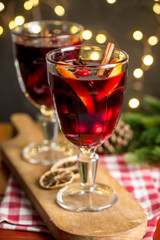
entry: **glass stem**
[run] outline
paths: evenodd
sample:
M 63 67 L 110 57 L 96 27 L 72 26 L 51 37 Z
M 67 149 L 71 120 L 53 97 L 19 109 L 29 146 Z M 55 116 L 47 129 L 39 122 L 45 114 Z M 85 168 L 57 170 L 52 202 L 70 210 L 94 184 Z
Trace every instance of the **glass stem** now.
M 94 186 L 94 184 L 96 176 L 98 161 L 98 156 L 95 152 L 95 149 L 90 149 L 80 148 L 80 153 L 78 157 L 79 163 L 79 171 L 81 180 L 81 184 L 84 188 L 88 188 L 89 189 Z
M 58 129 L 58 124 L 55 114 L 53 113 L 52 115 L 46 116 L 42 114 L 40 120 L 40 122 L 42 129 L 44 137 L 44 143 L 48 144 L 49 143 L 54 144 L 52 143 L 56 143 L 58 131 L 59 127 Z

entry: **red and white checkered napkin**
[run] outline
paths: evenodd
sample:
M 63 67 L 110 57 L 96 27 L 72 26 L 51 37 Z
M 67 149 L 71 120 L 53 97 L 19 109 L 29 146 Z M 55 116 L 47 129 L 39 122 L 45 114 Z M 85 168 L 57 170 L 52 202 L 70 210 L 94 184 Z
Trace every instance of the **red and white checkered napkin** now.
M 35 210 L 31 203 L 27 198 L 27 197 L 13 176 L 12 175 L 9 179 L 4 198 L 3 199 L 0 206 L 0 229 L 22 230 L 27 231 L 42 232 L 49 233 L 48 229 L 46 227 L 41 219 Z
M 123 155 L 119 156 L 105 156 L 105 155 L 100 157 L 100 161 L 106 168 L 109 172 L 121 185 L 127 189 L 130 193 L 139 203 L 147 214 L 147 232 L 143 240 L 152 240 L 154 232 L 155 231 L 157 222 L 160 216 L 160 168 L 156 167 L 152 168 L 141 168 L 133 164 L 126 164 L 125 160 Z
M 108 156 L 104 155 L 100 157 L 100 161 L 114 178 L 131 193 L 131 194 L 141 205 L 144 209 L 147 214 L 148 218 L 148 222 L 147 233 L 143 239 L 144 240 L 153 240 L 153 234 L 156 228 L 156 225 L 160 215 L 160 169 L 155 167 L 156 168 L 141 168 L 135 165 L 131 164 L 126 164 L 123 156 Z M 47 233 L 48 231 L 44 224 L 38 215 L 30 202 L 27 198 L 24 192 L 13 177 L 10 177 L 3 201 L 0 206 L 0 229 L 13 229 L 30 231 L 45 232 Z

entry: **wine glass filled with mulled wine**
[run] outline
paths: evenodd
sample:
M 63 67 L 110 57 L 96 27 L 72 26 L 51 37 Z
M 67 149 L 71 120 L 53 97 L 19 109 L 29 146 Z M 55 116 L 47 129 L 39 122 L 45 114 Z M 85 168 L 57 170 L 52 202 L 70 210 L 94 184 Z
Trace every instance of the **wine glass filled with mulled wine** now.
M 44 135 L 44 142 L 31 143 L 23 149 L 23 155 L 24 159 L 31 163 L 35 163 L 47 165 L 53 164 L 56 160 L 68 157 L 73 154 L 75 149 L 62 142 L 61 143 L 56 141 L 58 127 L 57 120 L 55 116 L 55 111 L 47 78 L 47 73 L 45 57 L 47 53 L 51 50 L 66 46 L 78 45 L 82 43 L 82 36 L 83 26 L 77 23 L 64 21 L 43 20 L 41 21 L 35 21 L 26 23 L 11 30 L 12 41 L 13 45 L 15 65 L 20 86 L 25 95 L 35 107 L 39 108 L 41 113 L 41 117 L 40 121 Z
M 98 156 L 96 152 L 97 147 L 101 145 L 111 134 L 119 119 L 126 85 L 127 77 L 128 57 L 127 53 L 114 47 L 114 44 L 110 43 L 106 46 L 74 46 L 62 48 L 49 52 L 46 57 L 49 83 L 57 112 L 60 125 L 65 136 L 69 141 L 78 146 L 80 151 L 78 156 L 79 170 L 81 183 L 74 183 L 59 190 L 57 197 L 57 201 L 59 205 L 66 209 L 74 211 L 99 211 L 112 206 L 118 199 L 118 194 L 108 185 L 95 183 L 96 172 L 98 163 Z

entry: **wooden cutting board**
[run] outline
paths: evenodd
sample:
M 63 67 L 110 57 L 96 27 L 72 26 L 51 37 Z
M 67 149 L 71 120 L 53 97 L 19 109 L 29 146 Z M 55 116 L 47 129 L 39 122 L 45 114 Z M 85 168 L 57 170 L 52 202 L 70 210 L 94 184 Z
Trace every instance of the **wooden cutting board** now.
M 145 235 L 147 222 L 145 213 L 141 207 L 119 183 L 109 175 L 105 168 L 100 164 L 99 164 L 97 176 L 97 181 L 103 183 L 111 185 L 119 194 L 119 201 L 112 207 L 100 212 L 71 212 L 63 209 L 56 204 L 56 198 L 57 190 L 48 190 L 42 189 L 39 185 L 39 177 L 50 167 L 30 164 L 21 159 L 21 152 L 24 146 L 31 142 L 39 142 L 42 138 L 42 134 L 39 125 L 32 120 L 28 115 L 19 113 L 21 114 L 15 114 L 11 116 L 11 121 L 17 131 L 15 137 L 3 143 L 1 147 L 4 161 L 15 176 L 23 188 L 39 214 L 54 237 L 58 240 L 126 240 L 140 240 Z

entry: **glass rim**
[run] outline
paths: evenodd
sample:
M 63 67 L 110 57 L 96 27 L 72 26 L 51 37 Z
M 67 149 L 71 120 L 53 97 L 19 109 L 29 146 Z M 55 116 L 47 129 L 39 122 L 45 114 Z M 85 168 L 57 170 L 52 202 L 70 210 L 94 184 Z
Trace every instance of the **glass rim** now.
M 67 65 L 64 61 L 64 63 L 59 60 L 60 61 L 56 61 L 50 58 L 53 53 L 57 53 L 61 50 L 74 50 L 75 48 L 90 47 L 100 47 L 105 49 L 107 47 L 104 45 L 77 45 L 75 46 L 68 46 L 56 49 L 49 51 L 46 55 L 46 61 L 52 63 L 63 66 L 66 66 L 74 68 L 85 68 L 83 67 L 92 68 L 112 68 L 116 66 L 124 63 L 128 61 L 129 59 L 129 55 L 125 51 L 118 48 L 115 48 L 113 49 L 123 53 L 125 57 L 121 60 L 114 63 L 101 64 L 88 66 L 82 65 L 75 64 L 77 65 L 75 65 L 67 63 Z
M 19 25 L 9 31 L 11 31 L 11 34 L 13 34 L 17 36 L 21 36 L 31 38 L 37 38 L 37 34 L 36 32 L 35 36 L 31 35 L 28 33 L 21 33 L 16 31 L 18 28 L 23 29 L 24 29 L 24 26 L 28 24 L 35 23 L 41 23 L 50 24 L 52 23 L 56 25 L 54 26 L 58 25 L 57 26 L 61 24 L 68 24 L 77 26 L 79 29 L 80 30 L 75 33 L 71 34 L 65 34 L 67 37 L 67 35 L 70 36 L 75 36 L 84 30 L 84 26 L 79 23 L 70 21 L 62 20 L 37 20 L 33 21 L 30 21 L 26 22 L 21 25 Z M 47 39 L 53 38 L 53 35 L 47 36 L 40 36 L 38 35 L 39 38 L 49 38 Z M 58 34 L 57 35 L 58 37 Z

